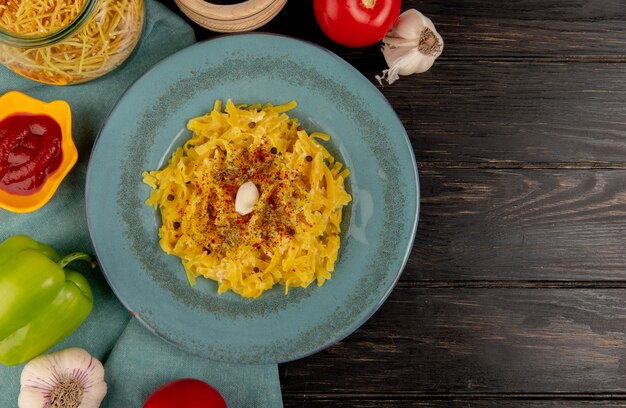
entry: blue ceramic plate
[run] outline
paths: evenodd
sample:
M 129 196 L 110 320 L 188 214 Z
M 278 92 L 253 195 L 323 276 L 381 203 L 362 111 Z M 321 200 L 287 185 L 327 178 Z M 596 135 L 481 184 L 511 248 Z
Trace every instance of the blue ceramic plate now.
M 164 339 L 191 353 L 221 361 L 247 363 L 283 362 L 303 357 L 325 348 L 353 332 L 374 313 L 390 293 L 408 258 L 417 224 L 418 204 L 418 177 L 413 153 L 404 128 L 387 101 L 371 83 L 346 62 L 324 49 L 290 38 L 259 33 L 221 37 L 189 47 L 163 61 L 137 81 L 121 98 L 102 128 L 90 160 L 86 189 L 87 213 L 91 236 L 102 268 L 109 283 L 121 301 L 145 326 Z M 299 118 L 308 131 L 323 131 L 333 138 L 324 144 L 352 171 L 346 182 L 354 201 L 345 209 L 340 255 L 331 279 L 323 287 L 291 288 L 287 296 L 280 285 L 256 299 L 244 299 L 232 293 L 217 295 L 215 282 L 202 279 L 193 288 L 189 285 L 179 259 L 165 254 L 159 247 L 157 231 L 160 221 L 158 213 L 144 204 L 151 190 L 142 181 L 142 171 L 160 168 L 169 158 L 173 150 L 192 135 L 184 128 L 189 119 L 211 110 L 215 99 L 228 99 L 238 103 L 284 103 L 295 99 L 299 106 L 288 114 Z

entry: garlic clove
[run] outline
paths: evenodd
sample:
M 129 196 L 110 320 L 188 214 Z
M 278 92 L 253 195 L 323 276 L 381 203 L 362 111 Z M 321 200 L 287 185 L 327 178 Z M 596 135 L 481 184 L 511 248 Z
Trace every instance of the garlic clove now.
M 249 181 L 240 186 L 237 192 L 235 203 L 235 211 L 241 215 L 246 215 L 253 211 L 253 209 L 259 198 L 259 192 L 255 184 Z
M 390 84 L 396 81 L 400 75 L 408 75 L 416 73 L 422 73 L 430 69 L 443 50 L 444 46 L 443 40 L 435 28 L 431 20 L 415 9 L 409 9 L 401 14 L 391 30 L 383 40 L 382 52 L 389 68 L 383 71 L 383 76 L 375 76 L 381 85 L 384 78 Z
M 390 67 L 390 71 L 393 70 L 400 75 L 408 75 L 416 73 L 422 73 L 428 70 L 433 64 L 436 58 L 429 56 L 423 56 L 419 55 L 419 52 L 414 46 L 407 49 L 403 48 L 399 48 L 391 49 L 386 56 L 386 59 Z
M 79 348 L 70 348 L 58 352 L 39 356 L 25 365 L 21 375 L 21 390 L 18 399 L 18 408 L 24 408 L 37 407 L 98 408 L 107 391 L 107 386 L 104 380 L 104 369 L 101 363 L 86 351 Z
M 387 46 L 391 49 L 394 49 L 400 47 L 414 47 L 418 43 L 413 39 L 400 38 L 392 37 L 386 37 L 383 47 Z
M 418 39 L 421 30 L 419 29 L 425 24 L 423 18 L 425 18 L 422 13 L 414 9 L 409 9 L 399 15 L 399 16 L 386 37 L 406 39 L 409 40 L 414 40 Z

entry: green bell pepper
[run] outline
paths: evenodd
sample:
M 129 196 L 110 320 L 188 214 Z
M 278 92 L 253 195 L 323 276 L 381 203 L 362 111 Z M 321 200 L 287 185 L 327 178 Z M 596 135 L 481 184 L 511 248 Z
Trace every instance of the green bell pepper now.
M 0 244 L 0 363 L 7 365 L 17 365 L 27 361 L 49 349 L 77 329 L 89 314 L 93 306 L 93 296 L 87 280 L 80 274 L 74 271 L 64 270 L 65 266 L 76 259 L 90 261 L 95 268 L 95 263 L 90 255 L 78 252 L 69 254 L 61 259 L 53 248 L 22 235 L 17 235 L 9 238 Z

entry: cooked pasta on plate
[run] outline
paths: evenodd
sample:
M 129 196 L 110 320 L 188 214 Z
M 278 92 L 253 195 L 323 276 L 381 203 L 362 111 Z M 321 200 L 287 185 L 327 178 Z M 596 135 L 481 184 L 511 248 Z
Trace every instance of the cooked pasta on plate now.
M 283 285 L 286 293 L 289 287 L 306 287 L 314 281 L 320 286 L 331 277 L 340 247 L 342 209 L 352 200 L 343 183 L 350 172 L 317 141 L 329 139 L 329 135 L 317 132 L 309 134 L 296 119 L 285 114 L 297 106 L 295 101 L 282 105 L 236 105 L 228 99 L 224 109 L 219 99 L 211 112 L 190 120 L 187 126 L 194 135 L 174 152 L 164 169 L 143 172 L 144 182 L 153 189 L 146 203 L 160 210 L 162 224 L 159 229 L 160 245 L 165 252 L 180 257 L 190 283 L 194 284 L 199 276 L 217 281 L 219 294 L 230 290 L 244 297 L 255 298 L 278 283 Z M 247 200 L 249 208 L 245 210 L 238 204 Z

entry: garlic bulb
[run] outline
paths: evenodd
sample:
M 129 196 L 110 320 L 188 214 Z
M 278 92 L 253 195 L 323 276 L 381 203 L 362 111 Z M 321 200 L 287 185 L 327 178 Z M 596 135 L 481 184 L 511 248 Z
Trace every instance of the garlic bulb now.
M 431 20 L 415 9 L 409 9 L 401 14 L 388 34 L 384 37 L 382 51 L 389 69 L 383 71 L 383 76 L 375 76 L 382 85 L 382 79 L 386 79 L 390 85 L 402 75 L 407 75 L 426 72 L 441 54 L 444 47 L 443 39 L 438 33 Z
M 259 198 L 259 193 L 257 188 L 253 182 L 249 181 L 240 186 L 237 193 L 235 203 L 235 208 L 236 212 L 243 216 L 252 212 L 254 206 L 257 202 Z
M 101 363 L 86 351 L 79 348 L 70 348 L 65 350 L 37 357 L 25 365 L 21 375 L 21 390 L 18 400 L 18 408 L 62 408 L 98 408 L 107 391 L 107 386 L 104 380 L 104 369 Z

